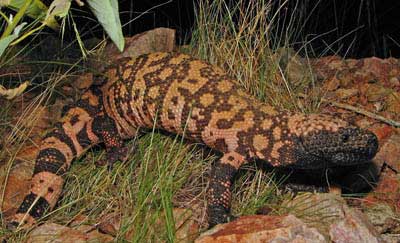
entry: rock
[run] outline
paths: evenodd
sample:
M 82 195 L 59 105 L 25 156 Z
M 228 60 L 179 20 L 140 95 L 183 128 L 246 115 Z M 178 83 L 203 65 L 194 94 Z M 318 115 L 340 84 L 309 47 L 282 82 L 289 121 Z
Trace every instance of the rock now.
M 384 171 L 381 173 L 381 177 L 379 182 L 375 190 L 367 195 L 365 198 L 364 205 L 370 207 L 379 203 L 386 203 L 389 205 L 398 213 L 400 212 L 400 179 L 398 175 L 386 167 Z
M 195 241 L 196 243 L 221 242 L 317 242 L 327 242 L 323 236 L 314 228 L 309 227 L 299 219 L 292 215 L 284 216 L 275 216 L 255 215 L 253 216 L 243 216 L 232 222 L 220 225 L 218 225 L 212 229 L 204 233 Z
M 89 219 L 90 218 L 86 215 L 82 214 L 77 214 L 79 215 L 74 216 L 73 220 L 67 225 L 70 227 L 75 228 L 80 226 L 81 225 L 86 224 Z
M 365 214 L 369 220 L 375 228 L 379 233 L 384 233 L 399 234 L 400 232 L 400 221 L 393 210 L 389 205 L 385 204 L 377 204 L 373 206 L 372 207 L 365 210 Z
M 180 243 L 187 242 L 193 242 L 196 238 L 198 236 L 199 230 L 199 225 L 193 218 L 193 214 L 191 210 L 182 208 L 174 208 L 173 211 L 173 215 L 175 223 L 175 228 L 176 230 L 175 234 L 177 241 L 182 242 Z
M 355 86 L 353 85 L 356 81 L 357 82 L 358 77 L 354 75 L 354 71 L 353 73 L 352 71 L 347 69 L 343 69 L 343 70 L 338 71 L 337 75 L 336 75 L 340 81 L 340 86 L 343 88 L 352 88 Z
M 394 133 L 382 144 L 377 154 L 374 159 L 376 161 L 380 164 L 383 164 L 384 162 L 392 167 L 397 171 L 400 172 L 400 134 L 396 133 Z
M 386 88 L 381 85 L 377 84 L 370 84 L 366 92 L 366 95 L 369 102 L 375 102 L 380 100 L 384 100 L 386 97 L 388 95 L 394 91 L 391 89 Z
M 328 66 L 329 68 L 339 70 L 343 68 L 344 65 L 345 67 L 345 63 L 344 59 L 343 59 L 339 57 L 335 58 L 331 58 L 327 59 L 329 62 L 328 61 Z
M 177 242 L 185 243 L 186 242 L 193 242 L 199 234 L 199 224 L 193 218 L 193 213 L 191 209 L 179 208 L 173 208 L 172 212 L 175 224 L 175 238 Z M 157 220 L 155 224 L 154 230 L 161 232 L 165 231 L 166 224 L 165 219 L 165 212 L 162 212 Z
M 98 224 L 98 228 L 100 231 L 113 236 L 116 236 L 121 225 L 121 220 L 122 218 L 120 214 L 116 213 L 112 213 L 103 216 L 100 218 L 100 222 Z
M 110 235 L 99 232 L 96 228 L 90 225 L 81 225 L 75 228 L 75 229 L 80 231 L 81 232 L 85 233 L 87 238 L 88 238 L 87 242 L 92 242 L 105 243 L 112 242 L 114 241 L 114 237 L 110 236 Z
M 382 238 L 384 241 L 384 242 L 389 243 L 399 243 L 400 241 L 399 236 L 397 235 L 383 235 Z
M 53 242 L 51 243 L 74 242 L 74 243 L 93 242 L 104 243 L 113 241 L 113 237 L 101 233 L 96 230 L 91 226 L 86 225 L 82 225 L 75 229 L 65 226 L 60 225 L 53 223 L 47 223 L 36 228 L 30 232 L 27 238 L 27 243 L 32 243 Z
M 282 205 L 285 208 L 289 208 L 291 212 L 301 218 L 307 222 L 314 222 L 313 226 L 317 228 L 320 232 L 328 238 L 329 234 L 329 225 L 345 217 L 344 216 L 343 206 L 346 206 L 346 202 L 340 195 L 329 193 L 320 193 L 316 194 L 310 193 L 301 193 L 294 198 L 283 202 Z
M 161 27 L 144 32 L 136 35 L 131 38 L 126 38 L 126 47 L 122 55 L 124 57 L 135 57 L 140 55 L 149 53 L 154 52 L 170 52 L 174 50 L 175 44 L 175 29 L 165 28 Z M 110 46 L 115 46 L 114 44 Z
M 332 241 L 336 243 L 351 243 L 368 242 L 372 243 L 385 242 L 380 236 L 373 226 L 364 215 L 359 211 L 355 209 L 351 209 L 347 207 L 343 207 L 344 214 L 344 218 L 338 222 L 334 223 L 330 226 L 330 236 Z
M 372 58 L 368 58 L 362 59 L 363 63 L 363 65 L 362 69 L 371 74 L 377 77 L 379 77 L 386 76 L 389 72 L 391 70 L 392 66 L 389 59 L 382 59 L 375 57 L 370 57 Z
M 290 48 L 280 48 L 274 53 L 273 58 L 277 64 L 278 62 L 280 66 L 284 71 L 285 75 L 291 84 L 295 86 L 299 86 L 311 80 L 316 80 L 317 76 L 312 72 L 308 64 L 306 59 L 300 57 L 294 49 Z
M 345 99 L 347 99 L 351 97 L 355 96 L 359 94 L 359 90 L 355 88 L 348 89 L 342 88 L 340 88 L 336 90 L 335 93 L 338 98 L 342 100 Z
M 345 200 L 338 195 L 329 193 L 321 194 L 304 193 L 297 196 L 292 200 L 283 203 L 283 206 L 290 208 L 293 213 L 298 215 L 306 222 L 311 222 L 314 227 L 325 236 L 329 236 L 330 240 L 337 242 L 383 242 L 378 232 L 373 227 L 365 215 L 356 209 L 351 208 L 346 204 Z
M 392 135 L 394 131 L 394 128 L 391 126 L 384 124 L 380 123 L 376 124 L 371 127 L 367 127 L 362 125 L 361 121 L 365 121 L 368 119 L 363 119 L 359 121 L 358 120 L 357 125 L 360 125 L 361 128 L 364 128 L 369 130 L 373 132 L 377 137 L 380 145 L 382 146 L 384 143 L 384 141 Z M 383 150 L 381 149 L 380 149 L 381 151 Z
M 99 58 L 100 63 L 92 64 L 96 68 L 100 68 L 104 65 L 104 61 L 107 60 L 111 62 L 123 57 L 136 57 L 140 55 L 155 52 L 170 52 L 174 50 L 175 44 L 175 30 L 167 28 L 157 28 L 136 35 L 132 37 L 125 38 L 125 48 L 122 54 L 112 42 L 106 46 L 104 51 Z
M 376 102 L 372 105 L 374 106 L 376 112 L 380 112 L 384 110 L 384 106 L 383 102 L 382 102 L 378 101 L 380 102 Z
M 84 233 L 78 230 L 74 229 L 64 226 L 53 223 L 49 223 L 40 226 L 36 228 L 30 232 L 27 238 L 27 243 L 31 243 L 52 242 L 56 243 L 69 242 L 80 243 L 87 242 L 88 236 Z
M 389 81 L 392 87 L 393 86 L 400 86 L 400 81 L 397 77 L 393 77 L 389 79 Z
M 346 103 L 378 114 L 385 117 L 396 121 L 400 120 L 399 89 L 400 64 L 398 60 L 392 58 L 384 59 L 374 58 L 369 58 L 354 60 L 344 60 L 336 56 L 314 59 L 310 59 L 309 62 L 314 73 L 318 76 L 319 80 L 323 80 L 322 89 L 325 93 L 325 98 L 332 100 L 339 98 L 342 99 L 346 98 Z M 354 95 L 350 92 L 333 92 L 338 89 L 358 89 L 358 94 Z
M 392 92 L 388 97 L 386 102 L 387 106 L 387 111 L 397 114 L 399 114 L 400 112 L 400 92 Z
M 74 81 L 72 86 L 76 88 L 81 90 L 85 90 L 89 88 L 93 83 L 93 73 L 84 73 L 84 74 L 79 76 L 79 78 L 78 78 Z
M 323 89 L 327 90 L 328 91 L 333 91 L 337 90 L 340 86 L 340 80 L 336 77 L 338 76 L 334 76 L 334 77 L 330 79 L 325 81 L 324 84 Z

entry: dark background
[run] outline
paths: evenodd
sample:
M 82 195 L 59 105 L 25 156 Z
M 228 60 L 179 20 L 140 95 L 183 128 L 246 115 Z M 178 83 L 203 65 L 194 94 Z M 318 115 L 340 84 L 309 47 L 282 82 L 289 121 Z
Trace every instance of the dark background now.
M 311 44 L 315 56 L 321 56 L 337 54 L 349 58 L 358 58 L 374 56 L 381 57 L 400 57 L 400 0 L 289 0 L 285 8 L 282 8 L 279 14 L 283 29 L 287 27 L 288 18 L 293 12 L 302 14 L 307 17 L 307 22 L 291 43 L 299 42 L 317 37 Z M 190 40 L 191 32 L 194 22 L 194 13 L 196 6 L 196 1 L 184 0 L 119 0 L 121 22 L 126 24 L 123 30 L 125 36 L 131 36 L 137 33 L 157 27 L 169 27 L 177 30 L 177 44 L 184 44 Z M 89 22 L 87 18 L 78 19 L 77 23 L 85 38 L 102 35 L 101 27 L 92 28 L 98 23 L 94 20 Z M 284 0 L 271 0 L 277 6 Z M 94 18 L 88 12 L 86 17 Z M 298 44 L 295 48 L 299 48 L 300 44 Z

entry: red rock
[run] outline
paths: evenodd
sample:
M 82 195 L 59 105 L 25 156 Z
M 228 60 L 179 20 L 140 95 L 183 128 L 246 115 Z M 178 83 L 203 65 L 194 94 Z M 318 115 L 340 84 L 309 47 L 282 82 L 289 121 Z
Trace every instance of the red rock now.
M 117 213 L 111 213 L 101 217 L 98 224 L 98 227 L 101 231 L 110 235 L 116 236 L 120 228 L 121 224 L 122 215 L 121 215 Z
M 378 168 L 384 166 L 377 186 L 374 191 L 367 195 L 365 199 L 365 205 L 370 207 L 378 203 L 386 203 L 392 207 L 396 212 L 400 213 L 400 176 L 398 173 L 400 170 L 400 134 L 392 134 L 384 143 L 381 147 L 378 153 L 373 160 Z
M 365 93 L 367 97 L 369 102 L 375 102 L 380 100 L 384 100 L 389 94 L 393 92 L 393 90 L 391 89 L 386 88 L 383 86 L 379 84 L 369 84 L 366 93 Z
M 389 72 L 391 69 L 391 65 L 386 63 L 385 60 L 376 57 L 372 57 L 370 58 L 366 58 L 362 60 L 364 60 L 364 64 L 363 69 L 364 70 L 378 77 L 386 76 Z
M 384 171 L 381 175 L 380 181 L 374 191 L 367 195 L 364 205 L 370 207 L 376 204 L 381 203 L 386 203 L 392 207 L 397 213 L 400 213 L 400 180 L 398 175 L 393 172 L 389 171 Z
M 349 210 L 348 207 L 346 211 L 345 209 L 344 219 L 334 224 L 330 225 L 330 236 L 332 241 L 336 243 L 351 243 L 368 242 L 373 243 L 384 242 L 383 240 L 373 226 L 362 213 L 355 209 Z
M 312 226 L 325 236 L 334 242 L 381 242 L 380 233 L 372 225 L 366 215 L 354 208 L 348 206 L 345 200 L 339 194 L 325 193 L 318 194 L 306 193 L 297 195 L 297 196 L 291 200 L 285 201 L 282 204 L 284 208 L 290 208 L 293 212 L 298 213 L 305 222 L 312 222 Z
M 381 146 L 377 154 L 374 159 L 374 161 L 377 161 L 379 165 L 385 163 L 392 167 L 397 171 L 400 172 L 400 134 L 396 133 L 389 137 Z
M 396 92 L 394 91 L 390 93 L 386 100 L 387 107 L 387 111 L 397 114 L 399 114 L 400 112 L 400 92 Z
M 400 86 L 400 81 L 397 77 L 393 77 L 389 79 L 389 81 L 390 85 L 394 87 L 399 86 Z
M 122 53 L 117 49 L 115 45 L 111 43 L 106 46 L 103 55 L 108 60 L 111 62 L 116 60 L 122 57 L 136 57 L 143 54 L 160 51 L 163 52 L 170 52 L 174 50 L 175 44 L 175 30 L 161 27 L 144 32 L 136 35 L 132 37 L 125 38 L 125 48 Z M 100 61 L 104 64 L 104 58 Z
M 36 228 L 30 232 L 27 238 L 27 243 L 57 242 L 68 242 L 81 243 L 91 242 L 104 243 L 113 242 L 113 237 L 99 232 L 91 226 L 87 225 L 82 225 L 76 228 L 72 228 L 54 223 L 47 223 Z
M 92 85 L 94 80 L 93 75 L 93 73 L 86 73 L 82 75 L 73 82 L 72 87 L 74 87 L 83 90 L 87 89 Z
M 359 94 L 359 90 L 355 88 L 348 89 L 342 88 L 338 88 L 335 93 L 338 98 L 343 100 L 348 98 L 357 96 Z
M 325 80 L 324 88 L 328 91 L 333 91 L 339 88 L 340 87 L 340 83 L 339 78 L 338 80 L 336 76 L 331 79 L 326 81 Z
M 314 228 L 309 227 L 299 219 L 292 215 L 284 216 L 275 216 L 255 215 L 253 216 L 244 216 L 232 222 L 220 225 L 218 225 L 212 229 L 204 233 L 195 241 L 196 243 L 221 242 L 291 242 L 327 242 L 323 236 Z
M 87 242 L 106 243 L 112 242 L 115 242 L 114 237 L 110 236 L 111 235 L 105 234 L 100 232 L 94 227 L 90 225 L 81 225 L 73 229 L 75 229 L 78 230 L 86 235 L 87 239 L 86 243 Z
M 397 216 L 396 214 L 390 206 L 386 204 L 378 204 L 373 207 L 370 207 L 364 210 L 365 215 L 366 215 L 375 228 L 379 233 L 383 234 L 384 235 L 380 235 L 384 237 L 385 234 L 396 234 L 399 232 L 400 228 L 400 221 L 396 220 Z
M 68 242 L 81 243 L 87 242 L 88 238 L 85 233 L 81 232 L 81 231 L 64 226 L 53 223 L 49 223 L 40 226 L 31 231 L 28 236 L 27 243 L 55 242 Z
M 368 129 L 368 130 L 372 131 L 377 137 L 380 144 L 381 143 L 386 139 L 391 136 L 394 130 L 393 131 L 393 127 L 385 124 L 380 123 Z

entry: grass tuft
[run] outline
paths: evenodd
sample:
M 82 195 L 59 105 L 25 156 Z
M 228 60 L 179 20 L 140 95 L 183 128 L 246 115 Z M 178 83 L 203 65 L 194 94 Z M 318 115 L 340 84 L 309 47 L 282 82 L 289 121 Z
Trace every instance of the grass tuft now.
M 278 4 L 267 1 L 235 1 L 231 3 L 221 0 L 215 1 L 200 1 L 196 15 L 195 27 L 192 36 L 188 51 L 201 58 L 223 67 L 231 75 L 236 78 L 241 86 L 259 99 L 280 109 L 308 112 L 313 111 L 318 107 L 320 97 L 308 97 L 304 100 L 297 97 L 306 90 L 311 91 L 315 86 L 315 81 L 306 57 L 298 70 L 289 70 L 291 64 L 299 60 L 299 55 L 293 48 L 292 40 L 298 39 L 297 35 L 303 27 L 300 23 L 308 18 L 301 12 L 295 12 L 284 20 L 278 18 L 278 12 L 287 6 L 288 1 L 282 1 Z M 303 74 L 303 78 L 295 79 L 288 75 L 288 71 Z M 281 28 L 282 20 L 289 23 L 286 29 Z M 307 47 L 306 42 L 300 51 Z

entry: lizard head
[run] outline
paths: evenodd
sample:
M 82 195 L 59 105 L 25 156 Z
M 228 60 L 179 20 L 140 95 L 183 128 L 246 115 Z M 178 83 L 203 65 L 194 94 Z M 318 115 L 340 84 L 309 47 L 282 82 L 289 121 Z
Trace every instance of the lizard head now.
M 331 116 L 321 115 L 311 115 L 307 116 L 302 116 L 294 117 L 288 124 L 290 128 L 295 135 L 293 141 L 294 145 L 293 148 L 296 161 L 292 166 L 307 169 L 314 169 L 326 167 L 346 166 L 364 163 L 368 162 L 374 157 L 378 150 L 378 141 L 376 136 L 371 132 L 351 125 L 344 121 Z

